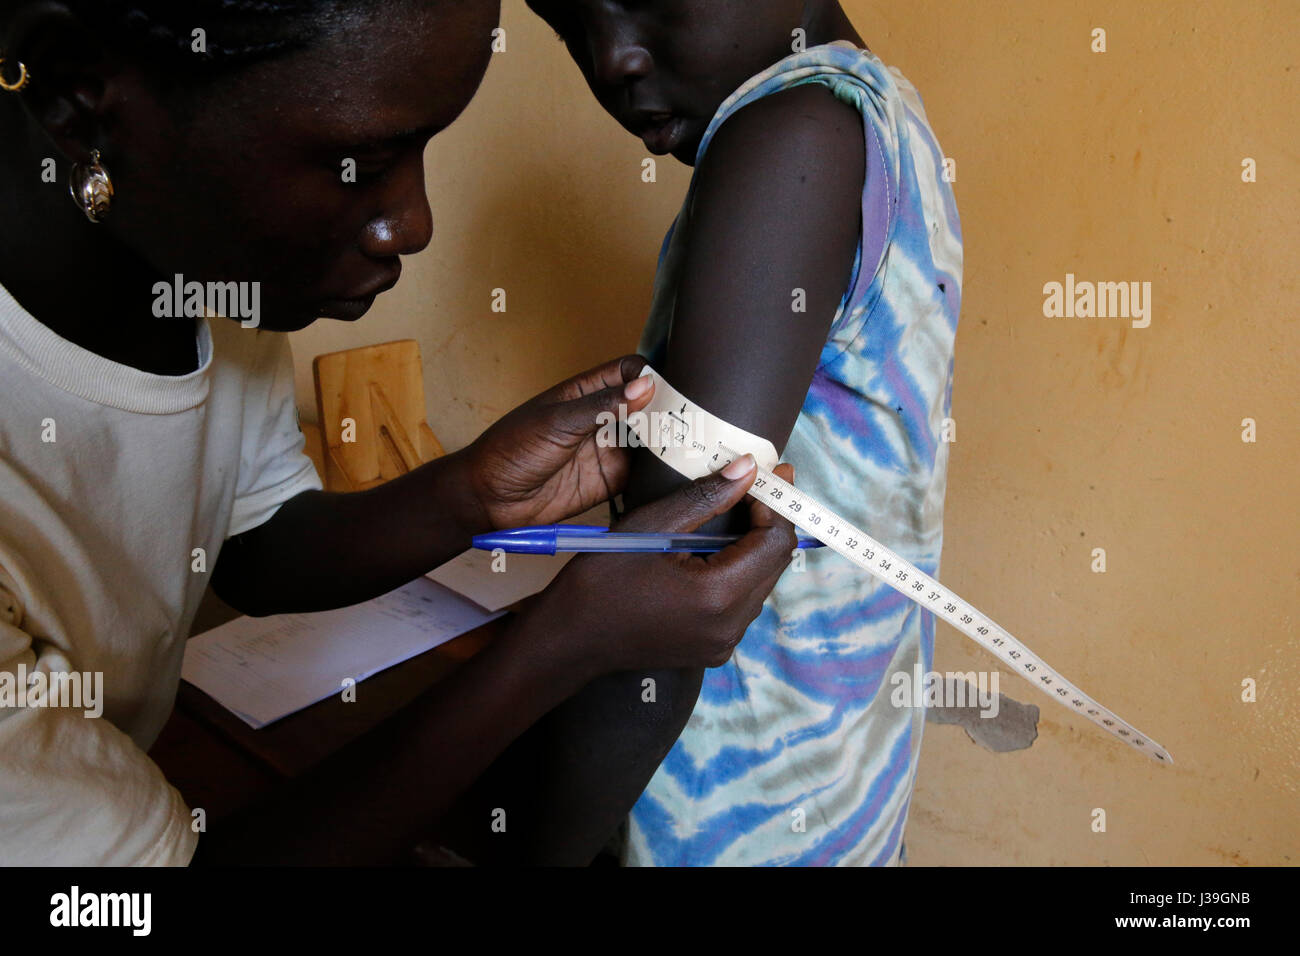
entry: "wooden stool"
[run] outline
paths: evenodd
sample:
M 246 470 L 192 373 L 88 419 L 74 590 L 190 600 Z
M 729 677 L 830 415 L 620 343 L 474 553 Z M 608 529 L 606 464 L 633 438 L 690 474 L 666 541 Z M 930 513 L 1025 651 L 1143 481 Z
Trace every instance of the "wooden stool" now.
M 327 491 L 357 491 L 371 488 L 443 455 L 445 451 L 427 423 L 421 356 L 417 341 L 408 339 L 320 355 L 314 359 L 313 367 L 321 445 L 319 462 L 323 465 L 322 480 Z

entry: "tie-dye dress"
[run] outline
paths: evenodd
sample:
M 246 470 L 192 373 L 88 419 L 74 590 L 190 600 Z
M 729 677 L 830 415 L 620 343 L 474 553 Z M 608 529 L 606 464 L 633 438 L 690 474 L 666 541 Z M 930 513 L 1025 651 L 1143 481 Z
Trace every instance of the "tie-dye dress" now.
M 922 739 L 924 710 L 893 706 L 891 675 L 932 669 L 934 617 L 827 548 L 806 553 L 806 571 L 787 570 L 728 664 L 706 671 L 701 695 L 689 723 L 632 811 L 623 860 L 626 865 L 867 865 L 897 863 Z M 837 42 L 793 54 L 747 82 L 721 105 L 700 145 L 700 157 L 727 116 L 760 97 L 804 83 L 820 83 L 861 112 L 868 156 L 863 195 L 863 230 L 853 271 L 783 458 L 795 465 L 798 485 L 932 576 L 938 576 L 948 447 L 942 432 L 950 414 L 954 343 L 962 280 L 961 234 L 953 192 L 944 175 L 944 159 L 916 90 L 897 69 L 849 43 Z M 680 250 L 672 237 L 689 212 L 689 194 L 661 255 L 654 300 L 639 351 L 660 368 L 672 314 Z

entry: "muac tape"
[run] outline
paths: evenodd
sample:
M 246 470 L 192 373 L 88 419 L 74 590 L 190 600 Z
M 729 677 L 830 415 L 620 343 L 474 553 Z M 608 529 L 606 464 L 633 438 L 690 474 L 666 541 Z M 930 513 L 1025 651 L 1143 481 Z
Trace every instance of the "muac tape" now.
M 814 499 L 770 472 L 779 460 L 774 445 L 712 415 L 688 400 L 647 365 L 641 372 L 654 377 L 655 393 L 651 403 L 641 412 L 628 416 L 628 425 L 642 443 L 682 475 L 694 479 L 710 474 L 747 452 L 753 454 L 759 469 L 749 493 L 868 573 L 957 628 L 1064 707 L 1085 717 L 1119 740 L 1159 762 L 1172 765 L 1172 758 L 1166 749 L 1077 688 L 1012 635 L 959 596 Z

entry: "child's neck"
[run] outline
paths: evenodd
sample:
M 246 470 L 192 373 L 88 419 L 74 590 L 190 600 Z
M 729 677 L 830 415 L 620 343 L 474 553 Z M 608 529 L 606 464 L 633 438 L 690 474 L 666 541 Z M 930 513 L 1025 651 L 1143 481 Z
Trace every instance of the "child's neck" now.
M 807 46 L 820 45 L 838 40 L 846 40 L 861 48 L 867 48 L 865 42 L 857 32 L 839 3 L 833 2 L 813 3 L 808 5 L 803 28 L 807 37 Z

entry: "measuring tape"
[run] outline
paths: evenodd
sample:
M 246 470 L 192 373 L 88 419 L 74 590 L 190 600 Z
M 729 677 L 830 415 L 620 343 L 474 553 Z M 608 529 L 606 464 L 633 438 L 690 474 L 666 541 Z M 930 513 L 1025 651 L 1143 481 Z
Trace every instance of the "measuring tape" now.
M 867 572 L 962 632 L 1058 703 L 1088 719 L 1119 740 L 1161 763 L 1174 763 L 1166 749 L 1076 687 L 1002 627 L 937 581 L 801 490 L 772 473 L 779 457 L 771 443 L 713 416 L 685 398 L 647 365 L 641 374 L 654 376 L 655 396 L 643 411 L 626 416 L 628 425 L 643 445 L 684 476 L 694 479 L 708 475 L 746 453 L 754 454 L 758 472 L 748 493 Z

